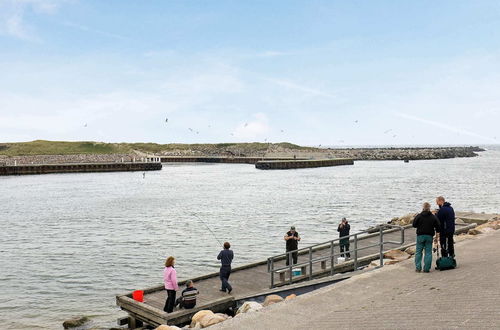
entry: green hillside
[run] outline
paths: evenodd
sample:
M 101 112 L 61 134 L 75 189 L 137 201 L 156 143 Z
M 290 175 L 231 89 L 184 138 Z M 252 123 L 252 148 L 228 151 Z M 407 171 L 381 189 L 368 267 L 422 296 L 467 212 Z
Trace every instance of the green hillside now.
M 132 153 L 135 151 L 147 153 L 159 153 L 177 150 L 184 151 L 197 151 L 205 153 L 218 153 L 226 151 L 237 150 L 240 152 L 250 154 L 267 150 L 271 145 L 291 150 L 314 150 L 315 148 L 300 146 L 286 142 L 273 144 L 267 143 L 230 143 L 208 144 L 167 144 L 145 143 L 109 143 L 85 141 L 81 142 L 47 141 L 43 140 L 35 140 L 37 141 L 13 143 L 0 143 L 0 155 L 12 156 L 29 155 L 58 155 L 91 154 L 123 154 Z

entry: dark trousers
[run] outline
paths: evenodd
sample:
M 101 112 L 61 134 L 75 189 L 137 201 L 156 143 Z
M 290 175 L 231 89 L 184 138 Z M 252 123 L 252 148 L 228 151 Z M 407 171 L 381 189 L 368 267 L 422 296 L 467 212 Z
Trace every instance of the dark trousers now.
M 341 257 L 345 257 L 350 258 L 349 247 L 350 246 L 349 239 L 341 239 L 339 245 L 340 247 Z M 345 255 L 344 253 L 345 251 Z
M 231 267 L 229 266 L 221 266 L 220 270 L 221 290 L 225 291 L 227 290 L 228 292 L 232 291 L 232 287 L 228 281 L 231 273 Z
M 454 241 L 453 239 L 454 233 L 441 233 L 440 236 L 441 253 L 443 257 L 445 257 L 449 256 L 453 257 L 455 256 L 454 251 Z
M 292 265 L 297 264 L 298 254 L 298 252 L 292 252 L 291 255 L 292 261 Z M 287 251 L 286 260 L 286 264 L 288 267 L 290 259 L 290 255 L 291 254 L 287 253 L 291 251 Z
M 187 304 L 183 299 L 183 297 L 181 297 L 177 299 L 175 303 L 175 306 L 179 305 L 179 308 L 190 309 L 194 308 L 196 304 Z
M 174 312 L 173 311 L 176 300 L 175 298 L 176 296 L 176 291 L 174 290 L 168 290 L 167 288 L 167 297 L 165 305 L 163 310 L 168 313 Z

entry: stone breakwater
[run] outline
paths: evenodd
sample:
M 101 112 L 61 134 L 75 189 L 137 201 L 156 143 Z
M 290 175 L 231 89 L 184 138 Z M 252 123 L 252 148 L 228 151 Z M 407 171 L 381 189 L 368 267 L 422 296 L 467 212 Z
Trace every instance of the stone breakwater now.
M 141 152 L 126 154 L 89 154 L 67 155 L 42 155 L 8 156 L 0 155 L 0 164 L 11 165 L 15 163 L 19 165 L 36 164 L 90 163 L 131 161 L 135 158 L 138 161 L 147 156 L 151 157 L 156 156 L 196 156 L 219 157 L 237 156 L 256 157 L 296 157 L 316 159 L 335 158 L 347 158 L 355 160 L 409 160 L 442 159 L 461 157 L 476 157 L 477 153 L 485 150 L 478 147 L 439 147 L 417 148 L 372 148 L 314 149 L 308 150 L 302 149 L 298 150 L 285 148 L 279 145 L 269 144 L 269 146 L 265 151 L 257 150 L 239 150 L 232 148 L 216 152 L 212 149 L 208 150 L 175 150 L 154 155 L 152 154 L 147 155 Z

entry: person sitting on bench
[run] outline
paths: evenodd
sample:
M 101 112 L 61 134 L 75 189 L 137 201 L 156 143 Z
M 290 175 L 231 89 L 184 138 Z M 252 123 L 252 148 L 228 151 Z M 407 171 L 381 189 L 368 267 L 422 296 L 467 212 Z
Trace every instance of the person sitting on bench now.
M 196 304 L 196 297 L 199 293 L 199 292 L 193 285 L 193 281 L 191 280 L 187 280 L 186 283 L 186 289 L 183 290 L 180 298 L 177 299 L 176 304 L 177 306 L 178 304 L 180 308 L 190 309 L 194 308 Z

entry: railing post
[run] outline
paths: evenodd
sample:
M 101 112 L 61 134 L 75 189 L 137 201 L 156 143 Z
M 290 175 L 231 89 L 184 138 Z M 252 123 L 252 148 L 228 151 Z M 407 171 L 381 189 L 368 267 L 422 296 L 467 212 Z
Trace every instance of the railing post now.
M 290 278 L 289 283 L 292 284 L 293 280 L 293 273 L 292 271 L 293 267 L 292 252 L 288 252 L 289 268 L 289 272 Z
M 379 226 L 379 253 L 380 267 L 383 267 L 383 226 Z
M 309 280 L 312 280 L 313 275 L 312 262 L 312 247 L 309 247 Z
M 271 288 L 274 288 L 274 258 L 270 258 L 270 263 L 267 264 L 269 265 L 271 272 Z
M 331 244 L 331 248 L 330 255 L 331 261 L 330 259 L 331 263 L 331 268 L 330 275 L 333 275 L 334 271 L 334 242 L 332 239 Z
M 356 271 L 358 267 L 358 259 L 357 261 L 358 255 L 358 245 L 357 234 L 355 234 L 354 237 L 354 267 L 354 271 Z

